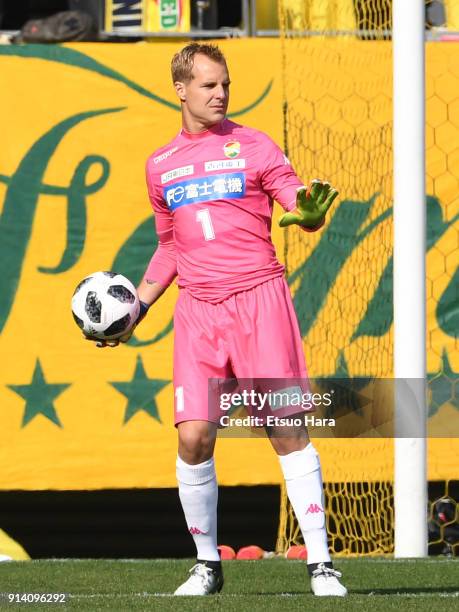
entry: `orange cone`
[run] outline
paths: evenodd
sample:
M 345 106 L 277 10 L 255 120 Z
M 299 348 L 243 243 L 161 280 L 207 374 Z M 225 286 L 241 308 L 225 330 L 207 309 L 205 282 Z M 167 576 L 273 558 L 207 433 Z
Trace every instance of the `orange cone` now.
M 219 545 L 217 548 L 219 552 L 222 561 L 223 560 L 232 560 L 236 558 L 236 554 L 235 550 L 231 547 L 227 545 Z
M 299 552 L 298 559 L 301 560 L 307 560 L 307 551 L 306 547 L 303 546 L 301 551 Z
M 285 555 L 287 559 L 303 559 L 303 560 L 307 558 L 307 553 L 306 549 L 304 545 L 292 545 L 294 546 L 290 546 Z
M 263 559 L 264 555 L 263 549 L 258 546 L 254 545 L 250 545 L 242 548 L 238 551 L 236 558 L 239 560 L 254 560 Z

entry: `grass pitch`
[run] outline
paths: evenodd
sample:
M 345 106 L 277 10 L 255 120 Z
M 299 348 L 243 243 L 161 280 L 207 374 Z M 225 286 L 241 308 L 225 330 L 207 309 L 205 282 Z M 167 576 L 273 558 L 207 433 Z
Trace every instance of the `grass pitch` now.
M 315 598 L 309 592 L 309 581 L 304 562 L 278 558 L 264 561 L 224 561 L 225 586 L 221 594 L 206 598 L 172 597 L 171 593 L 185 578 L 193 560 L 48 560 L 0 563 L 0 609 L 69 610 L 86 610 L 94 612 L 100 610 L 123 611 L 142 610 L 222 610 L 279 611 L 283 610 L 346 611 L 356 612 L 421 610 L 432 611 L 459 610 L 459 559 L 433 558 L 422 560 L 360 559 L 338 559 L 334 565 L 343 572 L 343 581 L 351 594 L 346 598 Z M 66 603 L 43 604 L 37 603 L 9 603 L 6 593 L 66 593 Z

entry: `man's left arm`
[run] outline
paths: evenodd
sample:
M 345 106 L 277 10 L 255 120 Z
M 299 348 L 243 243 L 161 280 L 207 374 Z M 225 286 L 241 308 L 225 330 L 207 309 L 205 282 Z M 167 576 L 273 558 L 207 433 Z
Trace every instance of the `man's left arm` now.
M 267 136 L 263 135 L 266 140 L 263 144 L 264 159 L 261 159 L 261 183 L 263 190 L 280 204 L 286 212 L 279 220 L 279 226 L 284 227 L 294 224 L 300 226 L 303 230 L 311 232 L 320 229 L 325 221 L 326 214 L 338 194 L 337 190 L 332 187 L 328 182 L 313 180 L 309 186 L 305 186 L 295 173 L 288 159 L 277 145 Z

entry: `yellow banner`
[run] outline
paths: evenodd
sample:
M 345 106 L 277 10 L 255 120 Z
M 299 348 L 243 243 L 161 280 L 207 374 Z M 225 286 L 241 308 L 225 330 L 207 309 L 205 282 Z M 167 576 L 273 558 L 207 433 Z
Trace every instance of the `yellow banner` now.
M 160 43 L 152 45 L 80 44 L 64 46 L 0 46 L 0 130 L 3 136 L 0 151 L 0 260 L 2 284 L 0 299 L 0 421 L 3 437 L 0 452 L 0 489 L 83 489 L 175 486 L 176 433 L 173 426 L 172 351 L 172 311 L 178 293 L 174 285 L 158 303 L 129 345 L 101 351 L 82 339 L 70 313 L 70 298 L 77 283 L 92 271 L 116 269 L 137 283 L 155 247 L 155 235 L 144 180 L 144 164 L 151 152 L 171 139 L 180 128 L 180 114 L 169 78 L 169 62 L 181 43 Z M 228 58 L 233 83 L 230 112 L 235 120 L 265 131 L 281 145 L 283 140 L 280 50 L 278 40 L 232 40 L 219 43 Z M 459 371 L 459 358 L 454 328 L 457 316 L 451 307 L 453 257 L 449 255 L 458 229 L 453 192 L 459 173 L 453 152 L 449 168 L 439 168 L 435 194 L 444 216 L 428 256 L 431 267 L 444 268 L 430 294 L 436 298 L 429 311 L 435 343 L 429 355 L 429 373 Z M 266 440 L 220 439 L 216 454 L 219 481 L 224 485 L 281 482 L 278 461 Z M 323 454 L 326 479 L 339 480 L 343 475 L 335 452 L 346 455 L 358 443 L 368 447 L 369 462 L 375 461 L 375 478 L 390 478 L 390 471 L 380 472 L 372 441 L 318 441 Z M 458 463 L 449 456 L 447 465 L 432 443 L 432 477 L 453 477 Z M 457 416 L 457 405 L 445 398 L 432 417 L 448 414 Z M 273 223 L 273 238 L 282 257 L 284 234 Z M 346 479 L 360 479 L 360 467 L 348 461 Z M 440 144 L 430 160 L 430 178 L 444 151 Z M 443 79 L 439 94 L 453 96 L 454 85 Z M 448 54 L 456 61 L 452 46 L 437 53 Z M 443 110 L 428 109 L 435 117 Z

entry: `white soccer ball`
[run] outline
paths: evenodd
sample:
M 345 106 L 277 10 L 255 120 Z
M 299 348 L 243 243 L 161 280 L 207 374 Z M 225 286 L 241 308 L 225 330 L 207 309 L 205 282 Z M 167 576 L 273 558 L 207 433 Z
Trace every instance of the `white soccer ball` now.
M 74 292 L 71 304 L 73 317 L 75 321 L 85 334 L 104 340 L 116 339 L 128 332 L 139 316 L 140 304 L 136 289 L 129 279 L 115 272 L 104 272 L 100 271 L 88 276 L 79 283 Z

